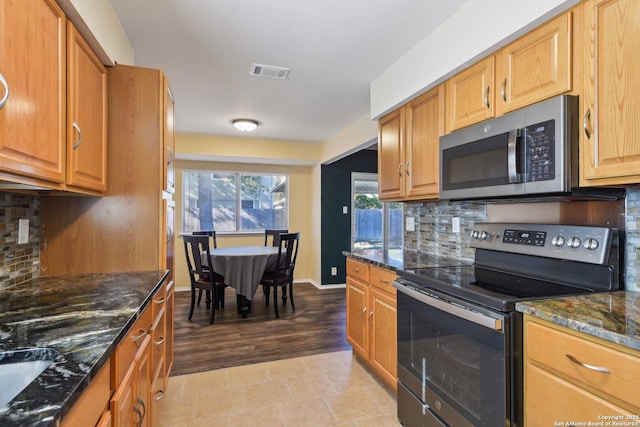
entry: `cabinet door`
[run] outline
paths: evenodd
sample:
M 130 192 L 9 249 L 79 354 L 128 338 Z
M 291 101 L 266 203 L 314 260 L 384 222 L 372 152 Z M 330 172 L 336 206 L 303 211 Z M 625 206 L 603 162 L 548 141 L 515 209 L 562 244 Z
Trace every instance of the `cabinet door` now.
M 140 418 L 134 410 L 135 396 L 135 379 L 136 367 L 132 363 L 113 395 L 110 402 L 112 421 L 113 427 L 127 427 L 137 425 Z
M 369 291 L 368 286 L 357 281 L 347 276 L 346 282 L 347 314 L 346 324 L 347 334 L 347 340 L 360 355 L 366 360 L 369 356 L 369 336 L 368 305 Z
M 633 0 L 591 0 L 584 4 L 585 40 L 584 93 L 581 97 L 583 120 L 583 131 L 581 135 L 581 185 L 606 185 L 636 183 L 640 183 L 640 139 L 637 132 L 640 127 L 640 97 L 634 94 L 640 93 L 640 80 L 637 76 L 637 70 L 640 65 L 640 2 Z
M 395 393 L 397 389 L 397 318 L 396 300 L 374 289 L 370 289 L 370 314 L 369 312 L 371 334 L 370 357 L 370 363 L 386 383 L 391 386 Z
M 571 56 L 572 38 L 571 13 L 566 13 L 541 26 L 500 51 L 496 56 L 496 83 L 497 87 L 496 102 L 497 113 L 501 114 L 571 90 Z
M 67 184 L 101 192 L 106 191 L 107 171 L 107 76 L 106 69 L 87 43 L 69 21 L 67 34 L 68 40 L 68 96 L 67 100 L 68 116 L 67 141 Z
M 0 171 L 9 172 L 59 183 L 64 183 L 64 152 L 66 115 L 65 54 L 65 15 L 54 0 L 38 0 L 22 1 L 0 0 L 0 14 L 2 21 L 0 28 L 0 73 L 6 81 L 6 87 L 0 86 L 0 101 L 8 93 L 6 104 L 0 110 Z
M 151 369 L 150 344 L 151 340 L 150 336 L 147 336 L 135 358 L 136 376 L 134 411 L 139 416 L 136 409 L 142 413 L 142 418 L 140 423 L 135 425 L 142 427 L 150 427 L 152 418 L 151 391 L 151 384 L 152 378 Z
M 566 422 L 586 423 L 590 422 L 595 423 L 602 421 L 598 416 L 609 415 L 618 415 L 631 414 L 627 411 L 568 382 L 563 380 L 536 366 L 527 363 L 526 369 L 527 373 L 524 392 L 525 398 L 525 405 L 524 409 L 525 425 L 530 426 L 536 426 L 573 425 Z
M 379 197 L 382 200 L 395 199 L 401 198 L 404 193 L 404 175 L 405 171 L 404 156 L 404 109 L 399 109 L 380 119 L 378 127 L 378 165 Z
M 164 135 L 165 156 L 164 161 L 164 190 L 170 193 L 175 193 L 175 168 L 174 164 L 175 142 L 175 129 L 174 125 L 175 115 L 175 105 L 172 93 L 168 84 L 168 80 L 165 75 L 164 80 L 164 92 L 165 96 L 164 103 L 165 118 Z
M 445 82 L 446 92 L 446 130 L 449 132 L 493 117 L 495 113 L 494 92 L 494 56 L 490 56 L 449 79 Z
M 437 198 L 439 190 L 439 138 L 444 132 L 444 87 L 441 85 L 407 104 L 405 113 L 406 129 L 406 142 L 405 157 L 406 173 L 405 194 L 406 198 Z

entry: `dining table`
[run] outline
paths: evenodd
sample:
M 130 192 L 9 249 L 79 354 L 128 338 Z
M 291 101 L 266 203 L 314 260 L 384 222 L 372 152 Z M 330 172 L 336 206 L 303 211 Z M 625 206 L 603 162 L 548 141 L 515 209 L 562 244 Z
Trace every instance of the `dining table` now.
M 213 261 L 213 271 L 223 276 L 225 284 L 233 287 L 236 291 L 238 306 L 238 311 L 244 319 L 251 310 L 251 302 L 259 285 L 265 271 L 271 268 L 276 264 L 279 248 L 271 246 L 237 246 L 212 249 L 210 253 Z M 206 253 L 202 256 L 206 259 Z

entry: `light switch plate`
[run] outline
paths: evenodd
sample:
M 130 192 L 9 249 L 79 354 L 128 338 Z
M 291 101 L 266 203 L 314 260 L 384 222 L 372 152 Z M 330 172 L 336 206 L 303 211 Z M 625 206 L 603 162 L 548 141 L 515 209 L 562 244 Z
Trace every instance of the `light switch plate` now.
M 415 218 L 413 217 L 406 217 L 405 220 L 405 225 L 406 231 L 415 231 Z
M 19 219 L 18 228 L 18 244 L 27 244 L 29 240 L 29 219 Z
M 344 214 L 348 214 L 348 206 L 343 206 L 342 209 L 342 213 Z
M 453 217 L 452 220 L 452 231 L 455 233 L 460 233 L 460 218 L 458 217 Z

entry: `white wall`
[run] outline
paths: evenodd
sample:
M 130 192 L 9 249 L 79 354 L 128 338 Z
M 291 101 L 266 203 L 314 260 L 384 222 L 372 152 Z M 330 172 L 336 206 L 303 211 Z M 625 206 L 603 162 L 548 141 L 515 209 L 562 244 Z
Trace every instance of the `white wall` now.
M 508 43 L 543 22 L 576 4 L 579 0 L 471 0 L 370 84 L 370 117 L 376 119 L 436 85 L 463 68 L 474 63 L 490 52 Z

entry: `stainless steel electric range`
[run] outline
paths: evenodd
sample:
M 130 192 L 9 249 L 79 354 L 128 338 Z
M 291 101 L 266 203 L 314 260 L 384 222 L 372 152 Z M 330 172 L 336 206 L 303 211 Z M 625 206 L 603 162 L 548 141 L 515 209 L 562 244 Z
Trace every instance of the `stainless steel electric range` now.
M 515 311 L 515 304 L 520 301 L 593 292 L 620 290 L 618 236 L 616 228 L 546 224 L 477 223 L 470 236 L 470 245 L 475 248 L 475 261 L 400 271 L 394 285 L 398 290 L 398 417 L 405 426 L 485 426 L 522 426 L 522 335 L 521 314 Z

